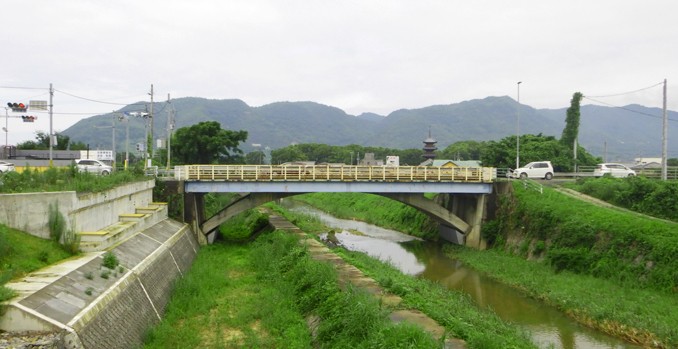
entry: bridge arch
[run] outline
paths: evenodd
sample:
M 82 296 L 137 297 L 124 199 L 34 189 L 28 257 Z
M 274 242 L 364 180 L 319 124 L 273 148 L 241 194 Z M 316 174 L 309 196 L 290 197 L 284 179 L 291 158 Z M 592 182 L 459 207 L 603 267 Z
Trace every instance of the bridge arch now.
M 472 225 L 468 223 L 444 207 L 420 194 L 412 193 L 373 193 L 399 202 L 415 208 L 428 215 L 443 225 L 451 228 L 459 232 L 465 237 L 472 231 Z M 260 192 L 258 193 L 249 193 L 242 195 L 234 200 L 213 216 L 205 220 L 200 226 L 200 231 L 207 235 L 211 234 L 224 222 L 238 214 L 266 203 L 290 196 L 299 195 L 305 193 L 270 193 Z M 474 223 L 480 224 L 480 221 Z

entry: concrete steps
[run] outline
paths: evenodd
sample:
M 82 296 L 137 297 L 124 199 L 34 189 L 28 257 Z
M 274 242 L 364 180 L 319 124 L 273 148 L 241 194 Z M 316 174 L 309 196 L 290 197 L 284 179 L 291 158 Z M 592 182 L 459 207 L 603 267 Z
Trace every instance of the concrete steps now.
M 96 231 L 78 232 L 80 239 L 80 250 L 84 252 L 94 252 L 107 250 L 126 240 L 137 233 L 159 222 L 167 217 L 167 203 L 153 203 L 145 207 L 139 207 L 135 208 L 135 213 L 126 213 L 118 215 L 119 221 L 113 224 Z

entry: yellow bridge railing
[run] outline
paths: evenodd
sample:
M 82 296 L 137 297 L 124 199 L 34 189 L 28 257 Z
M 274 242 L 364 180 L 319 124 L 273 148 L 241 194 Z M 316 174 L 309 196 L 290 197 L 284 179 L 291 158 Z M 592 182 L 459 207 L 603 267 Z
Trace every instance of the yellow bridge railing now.
M 272 181 L 363 181 L 386 182 L 477 182 L 486 183 L 493 182 L 496 176 L 496 169 L 487 167 L 454 167 L 406 166 L 395 167 L 387 166 L 341 166 L 319 165 L 187 165 L 175 167 L 175 179 L 191 181 L 259 181 L 263 182 Z

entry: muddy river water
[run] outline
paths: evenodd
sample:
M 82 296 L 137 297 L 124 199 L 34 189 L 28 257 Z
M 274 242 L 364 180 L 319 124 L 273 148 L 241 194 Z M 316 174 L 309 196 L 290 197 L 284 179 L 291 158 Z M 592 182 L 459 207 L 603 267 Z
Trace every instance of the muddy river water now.
M 479 306 L 490 308 L 502 319 L 516 324 L 530 333 L 533 341 L 541 348 L 572 349 L 616 349 L 641 348 L 634 345 L 580 325 L 557 310 L 531 298 L 526 297 L 514 289 L 493 280 L 453 259 L 444 255 L 438 244 L 425 242 L 399 232 L 386 229 L 358 221 L 339 219 L 314 208 L 287 200 L 283 200 L 282 204 L 293 211 L 315 215 L 327 226 L 336 230 L 335 236 L 343 246 L 350 250 L 361 251 L 384 261 L 388 261 L 404 273 L 435 281 L 451 289 L 461 291 L 469 295 Z M 356 235 L 350 231 L 357 231 L 363 234 Z

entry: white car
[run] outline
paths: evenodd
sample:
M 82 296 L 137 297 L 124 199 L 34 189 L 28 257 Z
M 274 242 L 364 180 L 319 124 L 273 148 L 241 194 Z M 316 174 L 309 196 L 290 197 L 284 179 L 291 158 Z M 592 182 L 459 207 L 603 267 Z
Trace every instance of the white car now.
M 517 178 L 523 179 L 532 178 L 544 179 L 549 180 L 553 178 L 554 171 L 552 165 L 550 161 L 536 161 L 514 170 L 512 177 Z
M 621 178 L 631 177 L 636 175 L 636 172 L 624 165 L 616 163 L 604 163 L 600 164 L 597 164 L 595 169 L 593 173 L 594 177 L 601 177 L 607 175 L 614 177 Z
M 15 165 L 12 163 L 11 163 L 4 161 L 0 161 L 0 173 L 4 173 L 8 172 L 15 171 Z
M 102 175 L 109 175 L 112 171 L 112 167 L 98 160 L 82 159 L 78 159 L 80 160 L 76 160 L 76 166 L 78 169 L 78 171 L 85 172 Z

